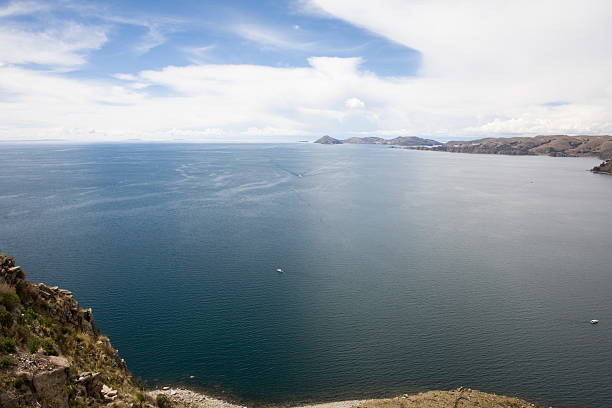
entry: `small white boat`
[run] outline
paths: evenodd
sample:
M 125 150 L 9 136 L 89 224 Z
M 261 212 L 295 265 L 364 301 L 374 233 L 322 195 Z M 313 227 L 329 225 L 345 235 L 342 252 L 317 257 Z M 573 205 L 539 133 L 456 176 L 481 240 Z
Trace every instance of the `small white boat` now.
M 593 319 L 594 320 L 590 320 L 590 323 L 594 325 L 599 323 L 599 320 Z
M 279 268 L 275 270 L 277 271 L 276 272 L 280 273 L 284 273 L 284 270 Z

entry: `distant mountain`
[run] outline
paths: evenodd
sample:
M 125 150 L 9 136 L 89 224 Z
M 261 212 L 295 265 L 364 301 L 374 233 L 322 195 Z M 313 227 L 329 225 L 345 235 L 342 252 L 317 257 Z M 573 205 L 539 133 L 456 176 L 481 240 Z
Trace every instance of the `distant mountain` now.
M 612 136 L 578 136 L 555 135 L 551 136 L 520 137 L 502 138 L 486 138 L 477 140 L 461 141 L 451 141 L 439 146 L 428 148 L 428 150 L 467 153 L 502 154 L 507 155 L 538 155 L 561 156 L 594 156 L 606 160 L 612 159 Z
M 327 144 L 342 144 L 342 141 L 331 137 L 327 135 L 325 135 L 314 142 L 314 143 Z
M 357 137 L 353 137 L 351 138 L 345 139 L 341 142 L 351 144 L 385 144 L 386 140 L 382 138 L 378 137 L 365 137 L 361 138 Z
M 314 142 L 316 143 L 327 144 L 378 144 L 402 146 L 434 146 L 441 145 L 441 142 L 429 139 L 425 139 L 413 136 L 409 137 L 399 137 L 387 140 L 379 137 L 353 137 L 342 140 L 336 139 L 326 135 Z
M 392 139 L 386 141 L 385 144 L 403 146 L 435 146 L 443 144 L 435 140 L 429 139 L 425 139 L 413 136 L 408 137 L 399 137 Z
M 490 154 L 517 155 L 544 155 L 562 157 L 594 156 L 604 160 L 604 162 L 590 170 L 597 173 L 612 174 L 612 136 L 595 136 L 541 135 L 532 137 L 488 138 L 465 141 L 450 141 L 442 145 L 430 147 L 411 147 L 412 149 L 441 151 L 463 153 Z

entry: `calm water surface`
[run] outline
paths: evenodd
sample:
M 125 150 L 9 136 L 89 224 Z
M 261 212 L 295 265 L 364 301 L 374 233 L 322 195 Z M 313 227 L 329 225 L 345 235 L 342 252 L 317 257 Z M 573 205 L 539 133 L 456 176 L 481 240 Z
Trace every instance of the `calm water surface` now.
M 135 373 L 152 384 L 182 383 L 257 403 L 287 403 L 296 401 L 342 399 L 462 386 L 515 395 L 556 406 L 612 408 L 612 177 L 588 173 L 597 159 L 470 155 L 398 150 L 379 146 L 263 145 L 3 145 L 0 172 L 0 250 L 16 257 L 32 279 L 72 289 L 83 305 L 93 307 L 97 321 Z M 587 322 L 594 318 L 602 320 L 597 327 Z

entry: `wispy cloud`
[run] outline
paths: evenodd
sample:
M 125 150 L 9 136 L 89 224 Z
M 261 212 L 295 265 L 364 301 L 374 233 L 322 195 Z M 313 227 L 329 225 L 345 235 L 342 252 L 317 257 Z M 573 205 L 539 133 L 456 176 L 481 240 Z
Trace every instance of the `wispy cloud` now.
M 209 56 L 210 52 L 216 48 L 216 44 L 211 44 L 211 45 L 195 47 L 182 47 L 181 50 L 186 54 L 189 61 L 195 64 L 202 64 L 206 62 L 210 59 Z
M 186 22 L 182 19 L 174 17 L 154 15 L 143 13 L 136 16 L 128 14 L 122 11 L 103 4 L 80 2 L 72 0 L 67 0 L 61 4 L 66 9 L 78 13 L 80 16 L 98 20 L 109 25 L 124 25 L 143 28 L 145 32 L 135 44 L 131 45 L 131 50 L 137 55 L 143 55 L 147 53 L 151 50 L 164 44 L 168 41 L 168 35 L 174 32 L 179 31 Z
M 77 66 L 86 63 L 86 53 L 92 50 L 98 49 L 107 41 L 106 28 L 98 26 L 87 26 L 72 22 L 65 22 L 41 31 L 33 31 L 24 29 L 19 26 L 8 24 L 0 26 L 0 61 L 13 64 L 25 64 L 29 63 L 65 67 Z
M 297 39 L 293 33 L 259 25 L 250 23 L 241 23 L 231 26 L 231 31 L 244 39 L 258 44 L 264 47 L 285 50 L 294 50 L 307 51 L 312 50 L 316 47 L 316 42 L 308 42 Z
M 0 18 L 16 16 L 33 14 L 38 12 L 50 10 L 52 8 L 51 4 L 34 1 L 14 1 L 9 3 L 5 6 L 0 8 Z

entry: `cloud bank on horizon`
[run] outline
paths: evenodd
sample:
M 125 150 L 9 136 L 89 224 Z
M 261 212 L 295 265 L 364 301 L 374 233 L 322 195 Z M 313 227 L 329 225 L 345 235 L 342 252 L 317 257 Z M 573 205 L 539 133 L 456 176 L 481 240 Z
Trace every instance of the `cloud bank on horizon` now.
M 612 134 L 612 3 L 608 0 L 474 0 L 459 2 L 451 0 L 299 0 L 251 2 L 247 0 L 166 2 L 161 0 L 137 1 L 16 0 L 0 2 L 0 140 L 59 139 L 78 141 L 141 139 L 207 141 L 236 140 L 295 140 L 328 134 L 340 137 L 375 135 L 384 137 L 413 135 L 443 139 L 514 135 L 557 134 Z

